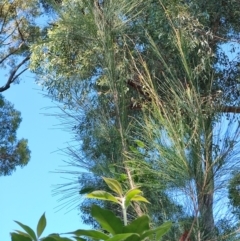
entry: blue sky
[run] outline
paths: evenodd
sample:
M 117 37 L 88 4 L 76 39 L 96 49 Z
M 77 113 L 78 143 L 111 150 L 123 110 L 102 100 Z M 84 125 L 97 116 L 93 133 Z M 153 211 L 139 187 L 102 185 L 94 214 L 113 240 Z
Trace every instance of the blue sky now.
M 13 85 L 10 89 L 3 93 L 7 100 L 14 104 L 15 109 L 20 110 L 22 117 L 22 122 L 18 131 L 18 138 L 24 138 L 28 139 L 31 152 L 31 159 L 28 165 L 22 169 L 20 168 L 10 176 L 0 177 L 0 190 L 1 194 L 0 203 L 0 241 L 6 241 L 11 240 L 9 233 L 16 229 L 22 229 L 12 220 L 16 220 L 28 225 L 36 230 L 37 222 L 41 215 L 46 211 L 47 225 L 44 235 L 52 233 L 60 233 L 69 231 L 73 231 L 80 228 L 87 228 L 82 223 L 77 209 L 70 211 L 64 209 L 57 212 L 57 207 L 60 203 L 56 200 L 60 197 L 53 197 L 52 192 L 55 185 L 60 184 L 64 182 L 64 174 L 52 173 L 57 169 L 64 165 L 63 160 L 67 158 L 62 155 L 58 150 L 66 147 L 71 140 L 70 133 L 64 131 L 60 128 L 58 118 L 44 115 L 43 113 L 49 113 L 54 110 L 45 108 L 55 106 L 50 99 L 43 97 L 40 87 L 36 85 L 32 76 L 26 73 L 22 79 L 21 83 L 17 85 Z

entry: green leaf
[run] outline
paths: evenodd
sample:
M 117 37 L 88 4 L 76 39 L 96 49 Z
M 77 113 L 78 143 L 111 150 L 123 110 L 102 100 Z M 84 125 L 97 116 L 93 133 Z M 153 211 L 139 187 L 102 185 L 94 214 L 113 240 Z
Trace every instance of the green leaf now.
M 127 175 L 122 173 L 123 174 L 120 174 L 118 179 L 120 180 L 118 181 L 123 181 L 127 180 Z
M 130 150 L 134 153 L 136 154 L 140 154 L 139 150 L 136 148 L 132 146 L 129 146 Z
M 163 224 L 159 227 L 155 229 L 156 231 L 156 239 L 158 240 L 165 234 L 169 231 L 172 225 L 172 222 L 167 222 Z
M 131 200 L 132 201 L 141 202 L 145 202 L 150 204 L 150 203 L 147 199 L 142 196 L 138 195 L 134 196 Z
M 17 230 L 15 230 L 18 234 L 31 238 L 30 235 L 24 232 Z
M 99 206 L 95 205 L 93 205 L 91 211 L 91 215 L 98 221 L 102 228 L 112 234 L 117 234 L 122 233 L 123 225 L 123 224 L 120 218 L 116 217 L 114 213 L 112 211 L 101 208 Z
M 143 235 L 141 237 L 142 240 L 146 238 L 151 236 L 152 234 L 156 234 L 156 240 L 160 240 L 162 236 L 168 232 L 172 225 L 172 223 L 171 222 L 167 222 L 162 225 L 154 229 L 149 230 L 143 233 Z
M 94 187 L 86 187 L 82 189 L 79 191 L 79 194 L 86 194 L 94 191 L 95 190 Z
M 116 180 L 111 178 L 107 178 L 103 177 L 104 180 L 110 189 L 116 193 L 120 196 L 124 195 L 123 194 L 122 188 L 120 183 Z
M 74 241 L 72 239 L 64 237 L 59 237 L 61 236 L 57 237 L 58 236 L 54 237 L 54 240 L 57 241 Z M 53 238 L 52 236 L 51 238 Z M 50 241 L 51 241 L 51 240 L 50 239 Z
M 133 197 L 141 193 L 142 193 L 142 191 L 138 189 L 132 189 L 128 191 L 125 195 L 125 207 L 127 208 L 130 204 L 131 201 Z
M 87 194 L 87 198 L 93 198 L 107 201 L 111 201 L 116 203 L 120 203 L 119 202 L 116 197 L 115 197 L 111 194 L 105 191 L 97 190 L 99 191 L 95 191 L 91 193 Z
M 138 147 L 143 148 L 145 147 L 145 145 L 142 141 L 138 140 L 134 140 L 138 146 Z
M 76 239 L 78 241 L 86 241 L 88 240 L 78 237 L 74 237 L 74 239 Z
M 17 221 L 14 221 L 25 230 L 34 241 L 37 241 L 37 238 L 33 230 L 28 226 L 21 223 Z
M 149 221 L 150 223 L 149 217 L 145 215 L 142 216 L 136 219 L 129 224 L 123 228 L 123 233 L 138 233 L 140 235 L 145 231 L 149 230 L 150 228 Z
M 38 222 L 37 229 L 37 233 L 38 239 L 40 237 L 44 230 L 46 226 L 46 223 L 45 212 L 41 217 Z
M 55 241 L 57 240 L 53 237 L 44 237 L 46 238 L 41 238 L 41 241 Z
M 135 237 L 139 239 L 133 239 L 137 241 L 138 240 L 140 241 L 139 235 L 138 235 L 135 233 L 126 233 L 124 234 L 119 234 L 115 235 L 107 240 L 105 241 L 120 241 L 125 240 L 130 237 L 134 236 Z
M 93 230 L 84 230 L 81 229 L 77 230 L 73 232 L 65 233 L 68 234 L 73 234 L 77 236 L 84 236 L 89 237 L 100 240 L 105 240 L 110 239 L 108 238 L 110 237 L 105 234 L 99 231 Z
M 16 233 L 10 233 L 11 237 L 11 241 L 31 241 L 33 240 L 29 237 Z

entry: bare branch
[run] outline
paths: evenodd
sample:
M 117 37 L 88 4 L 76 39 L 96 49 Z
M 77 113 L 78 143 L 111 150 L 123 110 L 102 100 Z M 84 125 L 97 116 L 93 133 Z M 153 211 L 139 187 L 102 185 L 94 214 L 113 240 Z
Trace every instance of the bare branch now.
M 23 41 L 17 48 L 10 52 L 10 53 L 0 60 L 0 64 L 1 64 L 10 56 L 15 53 L 21 48 L 24 43 Z
M 240 107 L 230 106 L 224 106 L 226 107 L 222 107 L 221 112 L 226 113 L 240 113 Z

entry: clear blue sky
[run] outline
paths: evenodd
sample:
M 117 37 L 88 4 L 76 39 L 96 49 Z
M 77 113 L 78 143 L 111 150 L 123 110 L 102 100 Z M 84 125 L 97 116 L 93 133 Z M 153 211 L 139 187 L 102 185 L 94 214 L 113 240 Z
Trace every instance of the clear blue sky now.
M 68 158 L 61 155 L 57 150 L 67 147 L 67 143 L 71 141 L 70 134 L 60 129 L 59 122 L 55 117 L 51 117 L 43 115 L 54 110 L 43 109 L 47 107 L 54 106 L 50 99 L 43 97 L 40 88 L 34 82 L 33 78 L 27 72 L 19 85 L 13 85 L 10 89 L 3 93 L 7 100 L 14 104 L 15 108 L 21 112 L 22 118 L 22 122 L 18 131 L 18 138 L 24 138 L 28 139 L 31 152 L 31 159 L 28 165 L 22 169 L 20 168 L 10 176 L 4 177 L 0 176 L 0 241 L 6 241 L 11 240 L 9 233 L 16 229 L 21 229 L 13 220 L 19 221 L 35 229 L 38 220 L 43 213 L 46 212 L 47 222 L 47 227 L 44 234 L 57 233 L 72 231 L 81 228 L 87 228 L 82 223 L 77 209 L 71 211 L 67 213 L 67 209 L 56 212 L 56 208 L 60 203 L 56 200 L 60 197 L 53 197 L 52 193 L 54 185 L 63 183 L 64 174 L 60 174 L 50 173 L 64 165 L 62 160 Z

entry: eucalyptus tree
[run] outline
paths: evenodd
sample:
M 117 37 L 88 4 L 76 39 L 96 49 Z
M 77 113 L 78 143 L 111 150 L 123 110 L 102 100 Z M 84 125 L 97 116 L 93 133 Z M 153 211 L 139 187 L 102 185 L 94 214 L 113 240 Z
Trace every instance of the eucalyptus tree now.
M 239 26 L 239 1 L 222 1 L 218 6 L 212 1 L 127 1 L 73 1 L 63 0 L 57 11 L 58 17 L 49 30 L 45 42 L 32 45 L 31 67 L 38 74 L 40 82 L 46 87 L 53 98 L 64 103 L 64 110 L 73 120 L 73 130 L 82 146 L 69 149 L 76 166 L 84 167 L 93 174 L 92 183 L 96 184 L 100 175 L 117 177 L 132 188 L 138 184 L 144 185 L 154 191 L 148 193 L 147 198 L 159 205 L 164 198 L 159 198 L 159 194 L 164 195 L 165 199 L 173 201 L 177 193 L 185 193 L 183 200 L 190 200 L 190 209 L 182 214 L 183 201 L 177 204 L 180 208 L 174 209 L 190 220 L 189 230 L 184 231 L 194 240 L 206 240 L 215 236 L 214 231 L 216 227 L 214 217 L 214 195 L 216 190 L 229 180 L 229 172 L 239 165 L 237 161 L 230 162 L 226 159 L 234 153 L 239 131 L 236 123 L 226 121 L 225 125 L 236 129 L 235 133 L 225 132 L 231 136 L 224 136 L 224 132 L 217 134 L 217 128 L 225 112 L 228 118 L 239 112 L 239 75 L 237 56 L 233 61 L 229 60 L 227 54 L 221 51 L 221 43 L 238 42 Z M 140 216 L 146 208 L 135 206 L 136 213 Z M 78 179 L 86 188 L 85 173 Z M 164 218 L 173 218 L 169 213 Z M 235 44 L 231 50 L 237 50 Z M 157 215 L 152 214 L 153 221 Z M 162 208 L 159 213 L 165 214 Z M 221 145 L 220 139 L 224 140 Z
M 1 0 L 0 3 L 0 67 L 5 78 L 2 78 L 0 85 L 0 92 L 6 91 L 14 83 L 18 83 L 22 74 L 28 70 L 29 61 L 31 53 L 29 47 L 35 42 L 44 37 L 48 25 L 40 19 L 44 16 L 46 22 L 49 18 L 51 14 L 53 18 L 53 11 L 47 15 L 50 9 L 53 9 L 52 5 L 48 4 L 48 1 L 42 0 L 28 0 L 30 1 L 16 0 L 12 1 L 8 0 Z
M 20 112 L 16 111 L 11 103 L 4 99 L 4 97 L 0 94 L 0 123 L 1 127 L 0 134 L 0 175 L 2 176 L 11 175 L 14 170 L 18 167 L 23 167 L 29 163 L 30 157 L 30 152 L 28 148 L 27 143 L 28 143 L 26 139 L 17 140 L 16 133 L 17 130 L 21 121 Z

